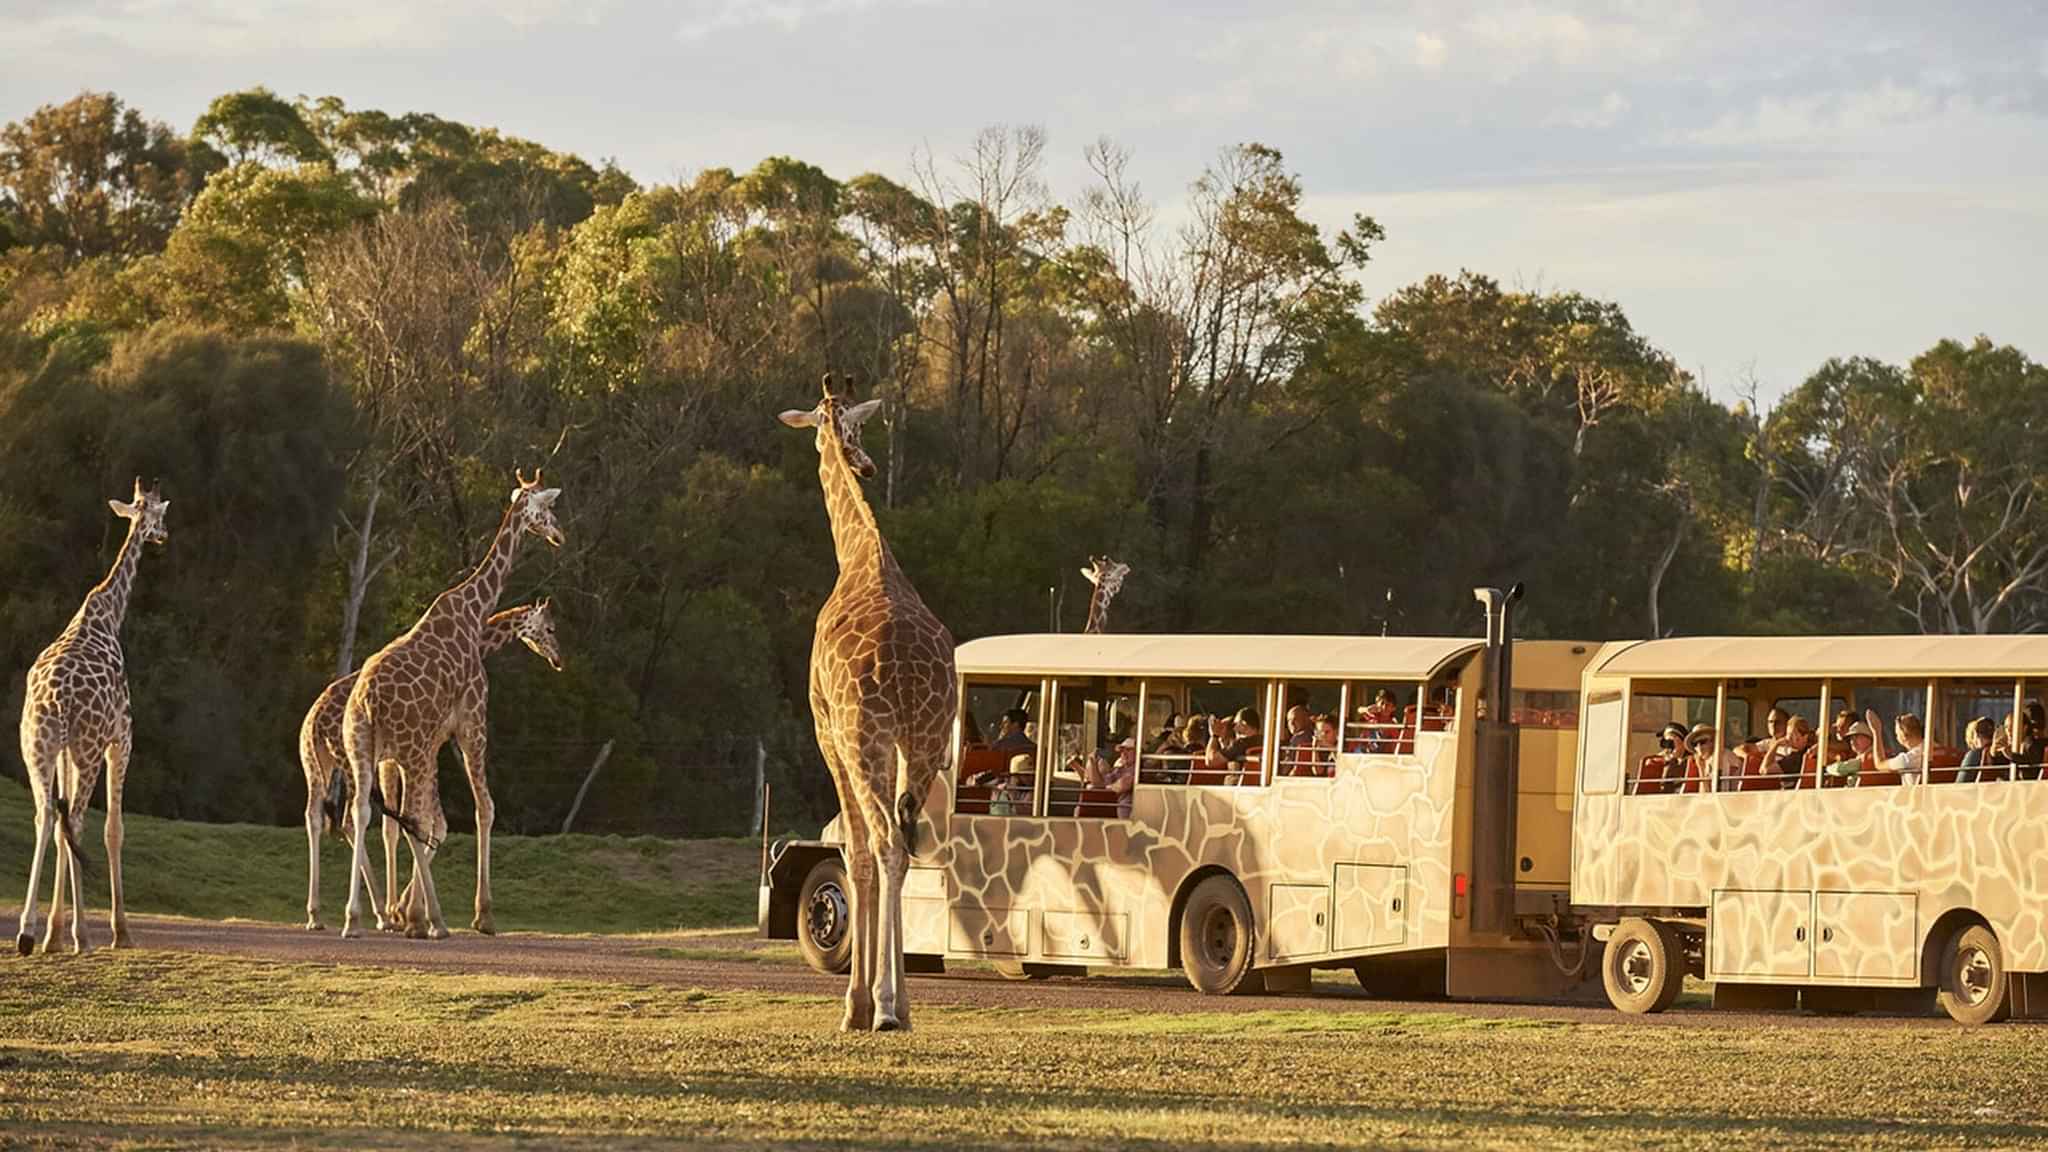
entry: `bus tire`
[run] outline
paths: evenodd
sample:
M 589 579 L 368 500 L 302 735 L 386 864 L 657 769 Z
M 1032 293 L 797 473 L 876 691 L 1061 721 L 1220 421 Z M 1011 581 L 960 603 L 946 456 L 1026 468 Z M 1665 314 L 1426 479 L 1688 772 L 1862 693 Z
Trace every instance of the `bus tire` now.
M 1626 1014 L 1660 1013 L 1670 1007 L 1683 987 L 1683 948 L 1675 933 L 1660 923 L 1636 917 L 1622 919 L 1604 948 L 1601 961 L 1603 983 L 1612 1007 Z
M 808 965 L 822 973 L 841 976 L 851 971 L 851 929 L 849 887 L 843 861 L 836 857 L 825 857 L 813 866 L 800 888 L 796 912 L 796 936 L 800 952 Z
M 1958 1022 L 1972 1025 L 1996 1022 L 2005 1019 L 2010 1013 L 2009 982 L 1997 937 L 1988 927 L 1973 924 L 1964 927 L 1948 936 L 1939 959 L 1939 976 L 1936 999 L 1939 1006 Z
M 1184 973 L 1195 990 L 1210 995 L 1227 995 L 1262 991 L 1263 981 L 1251 979 L 1255 945 L 1255 928 L 1250 904 L 1239 884 L 1231 876 L 1218 874 L 1201 880 L 1190 894 L 1183 910 L 1180 925 L 1180 954 Z

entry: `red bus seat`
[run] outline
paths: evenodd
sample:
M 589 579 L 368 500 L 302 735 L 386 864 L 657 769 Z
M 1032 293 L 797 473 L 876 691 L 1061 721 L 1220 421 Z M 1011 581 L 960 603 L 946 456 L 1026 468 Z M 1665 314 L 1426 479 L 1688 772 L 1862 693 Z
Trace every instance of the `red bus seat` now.
M 1646 756 L 1640 761 L 1635 791 L 1638 795 L 1659 794 L 1664 791 L 1663 777 L 1665 766 L 1665 758 L 1660 754 L 1653 753 Z
M 1768 771 L 1764 744 L 1748 745 L 1741 768 L 1741 774 L 1736 791 L 1776 790 L 1780 787 L 1780 781 L 1763 775 Z
M 1115 818 L 1119 816 L 1119 795 L 1114 790 L 1098 788 L 1083 788 L 1073 810 L 1073 816 L 1080 817 Z
M 957 789 L 954 811 L 959 814 L 988 814 L 992 789 L 984 786 L 962 785 Z
M 1929 783 L 1950 783 L 1954 781 L 1962 758 L 1960 750 L 1945 746 L 1930 746 L 1927 753 L 1927 778 Z

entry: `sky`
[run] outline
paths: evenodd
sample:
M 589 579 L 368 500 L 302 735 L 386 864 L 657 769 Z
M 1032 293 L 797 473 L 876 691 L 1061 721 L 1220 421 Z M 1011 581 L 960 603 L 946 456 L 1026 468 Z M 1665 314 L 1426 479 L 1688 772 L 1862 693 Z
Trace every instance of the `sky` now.
M 1372 299 L 1434 272 L 1482 271 L 1511 287 L 1572 290 L 1620 302 L 1639 330 L 1728 400 L 1750 379 L 1768 399 L 1834 356 L 1867 355 L 1903 363 L 1941 338 L 1984 335 L 2048 359 L 2048 311 L 2038 287 L 2048 256 L 2048 3 L 1718 2 L 1286 4 L 1176 0 L 988 2 L 965 0 L 495 0 L 275 0 L 0 0 L 0 121 L 89 89 L 114 91 L 149 116 L 186 128 L 215 94 L 257 85 L 393 112 L 429 111 L 624 166 L 645 183 L 792 154 L 842 178 L 874 170 L 906 180 L 919 151 L 947 162 L 989 124 L 1042 125 L 1051 193 L 1072 199 L 1089 183 L 1084 149 L 1105 136 L 1133 152 L 1131 171 L 1170 221 L 1189 184 L 1225 145 L 1254 140 L 1280 149 L 1306 189 L 1305 213 L 1332 232 L 1363 211 L 1389 234 L 1362 281 Z

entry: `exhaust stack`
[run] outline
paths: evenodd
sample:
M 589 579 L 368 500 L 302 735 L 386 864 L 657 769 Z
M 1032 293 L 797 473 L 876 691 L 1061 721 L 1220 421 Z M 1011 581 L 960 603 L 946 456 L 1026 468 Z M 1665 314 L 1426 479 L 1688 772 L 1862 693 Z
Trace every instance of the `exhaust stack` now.
M 1474 588 L 1474 597 L 1486 607 L 1485 677 L 1481 688 L 1487 705 L 1485 716 L 1478 721 L 1474 766 L 1472 829 L 1473 840 L 1471 925 L 1476 932 L 1507 933 L 1512 923 L 1515 900 L 1515 843 L 1518 811 L 1518 740 L 1511 709 L 1514 607 L 1524 593 L 1519 581 L 1504 593 L 1498 588 Z

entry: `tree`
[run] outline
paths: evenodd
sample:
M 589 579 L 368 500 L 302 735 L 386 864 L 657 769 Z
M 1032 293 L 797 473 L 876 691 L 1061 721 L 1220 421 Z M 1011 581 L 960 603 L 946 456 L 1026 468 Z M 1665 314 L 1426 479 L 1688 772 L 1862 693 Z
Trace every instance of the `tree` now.
M 216 97 L 193 125 L 192 138 L 207 143 L 225 155 L 232 164 L 285 165 L 331 165 L 334 159 L 328 148 L 309 127 L 299 108 L 262 86 Z
M 111 93 L 86 92 L 61 105 L 47 105 L 0 130 L 0 186 L 18 243 L 54 246 L 73 259 L 103 255 L 136 256 L 160 249 L 178 220 L 179 213 L 205 177 L 204 165 L 194 165 L 183 140 L 161 123 L 149 122 Z

